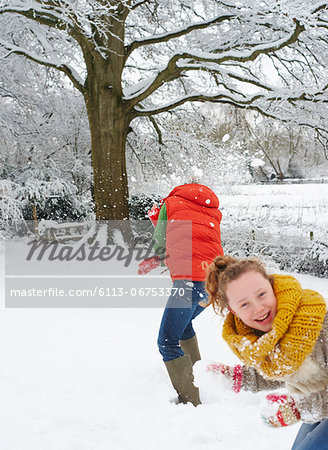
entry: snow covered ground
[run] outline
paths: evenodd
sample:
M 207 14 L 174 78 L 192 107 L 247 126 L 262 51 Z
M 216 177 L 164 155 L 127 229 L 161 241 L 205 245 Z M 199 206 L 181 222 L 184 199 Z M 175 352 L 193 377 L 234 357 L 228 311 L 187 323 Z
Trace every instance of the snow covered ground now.
M 203 404 L 196 408 L 191 405 L 175 405 L 169 402 L 175 395 L 156 347 L 157 334 L 162 312 L 161 308 L 83 309 L 4 309 L 3 272 L 2 267 L 0 327 L 0 358 L 2 362 L 0 372 L 0 426 L 1 448 L 8 450 L 153 450 L 184 449 L 193 450 L 227 450 L 233 448 L 252 450 L 257 447 L 263 450 L 289 449 L 298 429 L 298 425 L 283 429 L 270 429 L 262 423 L 260 414 L 265 394 L 235 393 L 222 387 L 215 376 L 205 373 L 200 362 L 196 372 L 196 381 L 199 385 Z M 202 357 L 206 360 L 234 363 L 236 359 L 220 337 L 221 320 L 209 308 L 195 321 Z M 297 275 L 303 285 L 315 289 L 328 296 L 328 280 L 302 275 Z
M 19 308 L 5 308 L 3 256 L 1 257 L 0 302 L 0 447 L 7 450 L 203 450 L 229 450 L 234 449 L 289 450 L 300 425 L 296 425 L 283 429 L 269 429 L 260 419 L 266 393 L 254 394 L 242 392 L 237 394 L 223 387 L 217 377 L 204 371 L 202 362 L 198 363 L 195 370 L 203 404 L 196 408 L 191 405 L 175 405 L 169 402 L 175 395 L 156 345 L 157 335 L 162 313 L 162 308 Z M 261 225 L 263 213 L 277 211 L 277 218 L 295 217 L 295 221 L 286 220 L 286 226 L 312 228 L 325 235 L 327 219 L 327 185 L 314 186 L 289 186 L 283 192 L 268 186 L 237 188 L 227 186 L 226 193 L 216 189 L 226 216 L 235 208 L 234 216 L 243 220 L 247 217 L 253 220 L 254 212 L 250 205 L 256 203 L 261 220 L 256 222 L 256 229 Z M 194 321 L 203 360 L 236 363 L 236 358 L 221 339 L 221 319 L 214 315 L 210 308 Z M 317 290 L 328 298 L 328 280 L 296 274 L 303 286 Z M 286 208 L 291 204 L 295 207 L 293 212 Z M 269 206 L 259 207 L 263 202 Z M 271 220 L 267 216 L 263 223 Z

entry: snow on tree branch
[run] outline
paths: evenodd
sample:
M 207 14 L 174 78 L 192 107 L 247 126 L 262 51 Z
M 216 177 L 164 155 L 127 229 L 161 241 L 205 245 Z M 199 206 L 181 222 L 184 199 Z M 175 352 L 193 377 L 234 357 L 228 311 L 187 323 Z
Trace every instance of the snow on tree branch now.
M 12 13 L 21 15 L 45 25 L 53 27 L 63 27 L 64 25 L 61 8 L 53 6 L 53 2 L 50 2 L 39 8 L 31 5 L 27 6 L 27 8 L 25 4 L 19 2 L 17 6 L 13 5 L 12 7 L 7 6 L 1 7 L 0 5 L 0 14 L 8 14 Z M 69 20 L 66 21 L 66 25 L 73 26 L 73 22 Z
M 228 61 L 243 62 L 255 60 L 261 54 L 266 54 L 277 51 L 284 47 L 289 45 L 295 42 L 300 34 L 305 28 L 295 19 L 296 27 L 290 34 L 283 38 L 270 42 L 264 44 L 260 44 L 254 47 L 250 50 L 230 51 L 224 52 L 220 55 L 200 51 L 177 53 L 171 57 L 166 67 L 145 85 L 144 89 L 134 97 L 125 98 L 135 104 L 146 98 L 163 84 L 179 77 L 184 72 L 188 70 L 204 70 L 204 64 L 196 66 L 195 61 L 203 62 L 210 62 L 219 65 Z M 184 64 L 179 60 L 187 60 Z M 218 72 L 221 70 L 217 68 Z
M 0 39 L 0 46 L 8 50 L 8 53 L 4 56 L 8 58 L 11 54 L 15 54 L 23 56 L 30 60 L 39 64 L 45 66 L 59 70 L 67 75 L 74 85 L 78 90 L 83 91 L 83 80 L 79 76 L 77 72 L 73 68 L 68 66 L 67 64 L 63 64 L 59 59 L 54 59 L 50 60 L 46 58 L 41 57 L 35 53 L 31 52 L 26 49 L 10 44 Z
M 265 44 L 259 44 L 250 50 L 240 51 L 231 51 L 225 52 L 219 56 L 211 54 L 213 53 L 195 52 L 176 54 L 172 59 L 172 61 L 177 61 L 180 59 L 191 59 L 197 61 L 214 62 L 219 64 L 228 61 L 246 62 L 255 60 L 260 54 L 265 54 L 277 51 L 295 42 L 302 31 L 306 28 L 295 19 L 296 26 L 295 30 L 290 35 L 272 42 L 269 42 Z M 188 65 L 187 65 L 182 68 L 188 69 Z
M 176 30 L 172 32 L 163 33 L 159 35 L 148 38 L 136 40 L 129 45 L 126 50 L 126 55 L 127 57 L 136 49 L 142 46 L 148 46 L 146 45 L 156 44 L 168 41 L 185 35 L 193 31 L 203 29 L 215 24 L 230 20 L 236 16 L 230 15 L 225 15 L 210 20 L 189 25 Z

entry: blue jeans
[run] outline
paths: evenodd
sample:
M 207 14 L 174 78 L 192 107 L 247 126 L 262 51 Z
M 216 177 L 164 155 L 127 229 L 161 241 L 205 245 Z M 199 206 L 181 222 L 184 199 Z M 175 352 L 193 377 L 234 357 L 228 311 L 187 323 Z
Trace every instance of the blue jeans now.
M 321 422 L 315 423 L 313 424 L 303 423 L 296 437 L 295 441 L 293 445 L 292 450 L 328 450 L 328 419 L 326 419 Z
M 184 355 L 183 351 L 179 344 L 179 340 L 186 340 L 192 338 L 195 334 L 192 324 L 192 320 L 200 314 L 205 308 L 199 305 L 199 302 L 208 298 L 205 289 L 203 281 L 175 280 L 172 287 L 170 296 L 163 314 L 158 337 L 158 348 L 165 362 L 178 358 Z

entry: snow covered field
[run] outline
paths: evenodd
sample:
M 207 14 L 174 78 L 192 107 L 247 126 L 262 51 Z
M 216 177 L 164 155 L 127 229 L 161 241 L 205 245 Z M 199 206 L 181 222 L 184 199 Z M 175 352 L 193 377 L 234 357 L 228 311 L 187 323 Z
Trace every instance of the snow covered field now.
M 299 427 L 295 425 L 284 429 L 270 429 L 262 423 L 261 415 L 265 394 L 235 393 L 223 387 L 216 376 L 205 372 L 203 362 L 197 363 L 195 371 L 203 404 L 196 408 L 191 405 L 173 405 L 169 400 L 176 397 L 156 346 L 157 335 L 162 313 L 162 308 L 114 308 L 12 309 L 4 307 L 4 277 L 3 256 L 1 259 L 0 358 L 2 362 L 0 372 L 0 447 L 7 450 L 188 450 L 229 450 L 234 449 L 289 450 Z M 236 363 L 236 358 L 221 339 L 221 319 L 214 315 L 210 308 L 194 321 L 203 360 Z M 294 214 L 302 217 L 309 216 L 299 210 L 309 196 L 318 205 L 312 209 L 310 226 L 324 226 L 328 219 L 322 212 L 328 205 L 323 193 L 328 185 L 320 185 L 315 193 L 306 184 L 300 188 L 302 196 L 297 196 L 292 185 L 289 197 L 278 194 L 272 198 L 262 185 L 263 201 L 277 202 L 278 209 L 279 197 L 286 200 L 283 209 L 292 201 L 295 206 Z M 328 279 L 296 274 L 303 286 L 317 290 L 328 299 Z M 232 191 L 221 196 L 221 203 L 225 210 L 235 205 L 237 214 L 237 196 L 250 203 L 253 197 L 249 193 L 233 192 L 233 187 L 228 188 Z
M 252 226 L 256 233 L 260 231 L 278 235 L 296 236 L 308 239 L 311 230 L 314 234 L 314 238 L 322 238 L 327 235 L 328 203 L 328 183 L 320 184 L 277 184 L 220 186 L 214 189 L 220 200 L 220 205 L 223 215 L 222 226 L 224 231 L 224 226 L 248 227 Z
M 328 178 L 321 183 L 287 184 L 266 184 L 224 185 L 208 184 L 220 198 L 220 209 L 223 214 L 221 225 L 222 235 L 235 229 L 252 229 L 257 233 L 268 233 L 274 235 L 290 236 L 309 239 L 311 230 L 314 234 L 314 239 L 321 239 L 327 236 L 328 202 Z M 155 193 L 165 197 L 174 186 L 158 182 L 144 185 L 143 192 L 150 195 Z

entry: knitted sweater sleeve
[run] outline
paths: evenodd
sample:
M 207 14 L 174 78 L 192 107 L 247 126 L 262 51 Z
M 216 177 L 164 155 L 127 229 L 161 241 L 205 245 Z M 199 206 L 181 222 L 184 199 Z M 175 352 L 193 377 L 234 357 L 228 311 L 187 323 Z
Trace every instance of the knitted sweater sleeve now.
M 167 216 L 167 212 L 165 203 L 163 203 L 159 213 L 157 225 L 156 225 L 153 237 L 153 247 L 155 254 L 161 257 L 165 256 L 166 242 L 166 238 Z M 161 263 L 162 266 L 166 266 L 164 260 L 162 260 Z
M 297 407 L 301 415 L 301 421 L 308 423 L 315 423 L 320 422 L 328 418 L 328 394 L 327 390 L 311 394 L 303 397 L 295 398 Z
M 300 396 L 296 398 L 296 404 L 301 414 L 302 421 L 309 423 L 314 423 L 322 421 L 328 417 L 328 385 L 326 388 L 305 396 Z M 328 316 L 326 313 L 324 324 L 311 356 L 314 361 L 328 373 Z
M 255 368 L 247 366 L 243 366 L 243 374 L 242 383 L 243 389 L 247 391 L 256 392 L 264 390 L 274 390 L 284 386 L 284 382 L 275 380 L 267 379 L 260 375 Z
M 295 395 L 291 393 L 296 402 L 296 405 L 301 415 L 301 421 L 308 423 L 314 423 L 322 421 L 328 417 L 328 385 L 325 389 L 321 389 L 320 391 L 311 393 L 307 395 Z M 244 366 L 243 369 L 243 380 L 242 378 L 243 389 L 248 391 L 257 392 L 261 390 L 271 390 L 283 387 L 287 387 L 283 381 L 265 379 L 252 367 Z M 323 370 L 328 372 L 328 314 L 326 314 L 325 320 L 320 335 L 312 352 L 311 357 Z M 305 376 L 304 380 L 300 379 L 300 381 L 306 384 L 307 380 Z M 308 380 L 313 384 L 313 379 Z

